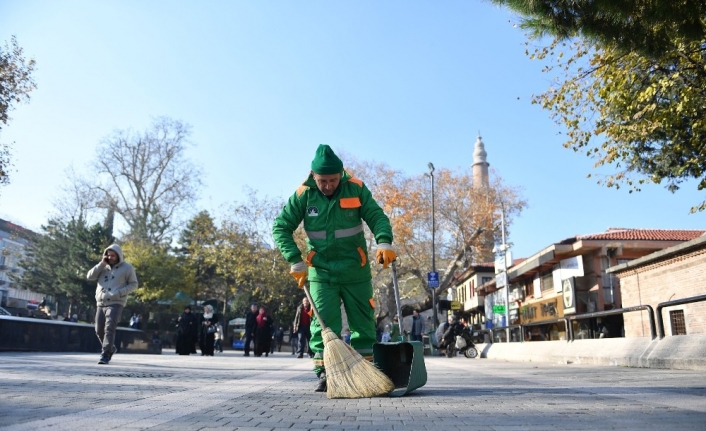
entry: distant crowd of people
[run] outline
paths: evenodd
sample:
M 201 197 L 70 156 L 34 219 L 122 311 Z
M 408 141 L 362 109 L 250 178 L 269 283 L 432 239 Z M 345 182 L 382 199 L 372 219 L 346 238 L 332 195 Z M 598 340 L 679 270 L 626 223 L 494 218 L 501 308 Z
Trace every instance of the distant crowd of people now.
M 196 346 L 198 346 L 202 356 L 213 356 L 216 351 L 223 353 L 222 344 L 222 340 L 225 339 L 223 327 L 218 318 L 218 316 L 211 305 L 204 306 L 204 312 L 198 316 L 192 312 L 191 306 L 187 305 L 182 313 L 177 320 L 177 324 L 175 346 L 176 353 L 180 355 L 188 355 L 197 353 Z
M 223 352 L 223 343 L 229 340 L 217 315 L 209 304 L 204 307 L 204 313 L 200 315 L 193 313 L 191 307 L 187 305 L 181 315 L 177 320 L 175 338 L 175 352 L 181 355 L 197 354 L 197 345 L 203 356 L 213 356 L 215 352 Z M 275 326 L 273 319 L 265 307 L 252 303 L 245 319 L 245 327 L 242 334 L 243 350 L 243 356 L 267 357 L 276 351 L 281 352 L 284 343 L 285 333 L 283 326 Z M 289 329 L 292 355 L 298 354 L 300 358 L 305 354 L 312 356 L 309 348 L 311 312 L 308 302 L 306 298 L 298 308 L 294 323 Z

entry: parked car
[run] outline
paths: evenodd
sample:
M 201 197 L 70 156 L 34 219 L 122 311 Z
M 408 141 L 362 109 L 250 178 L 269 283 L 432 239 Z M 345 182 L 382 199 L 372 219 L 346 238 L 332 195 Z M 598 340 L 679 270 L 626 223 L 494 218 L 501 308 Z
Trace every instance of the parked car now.
M 0 315 L 12 316 L 12 314 L 4 308 L 2 307 L 0 307 Z

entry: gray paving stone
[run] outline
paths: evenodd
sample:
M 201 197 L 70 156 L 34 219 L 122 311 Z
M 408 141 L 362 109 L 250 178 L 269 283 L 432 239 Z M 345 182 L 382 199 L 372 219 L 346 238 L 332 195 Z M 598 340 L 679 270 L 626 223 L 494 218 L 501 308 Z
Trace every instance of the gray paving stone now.
M 301 361 L 284 354 L 266 358 L 245 358 L 235 352 L 227 352 L 216 357 L 180 356 L 166 352 L 162 355 L 116 355 L 109 367 L 95 364 L 95 355 L 46 353 L 0 353 L 0 431 L 123 430 L 177 431 L 220 430 L 465 430 L 580 430 L 603 429 L 652 431 L 672 428 L 687 431 L 706 430 L 706 374 L 696 371 L 641 369 L 570 364 L 543 364 L 458 358 L 425 358 L 429 379 L 427 385 L 404 397 L 343 400 L 328 400 L 324 394 L 312 392 L 316 381 L 309 361 Z

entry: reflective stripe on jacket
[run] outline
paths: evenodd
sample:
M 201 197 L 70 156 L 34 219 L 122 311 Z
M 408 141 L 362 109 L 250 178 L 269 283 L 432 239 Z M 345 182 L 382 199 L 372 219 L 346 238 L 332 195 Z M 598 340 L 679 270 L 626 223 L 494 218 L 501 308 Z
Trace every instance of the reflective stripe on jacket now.
M 273 228 L 273 236 L 278 247 L 287 261 L 292 264 L 305 260 L 310 265 L 309 279 L 313 281 L 342 283 L 349 282 L 357 282 L 371 279 L 370 265 L 364 233 L 363 221 L 373 233 L 377 243 L 392 243 L 392 230 L 389 220 L 362 181 L 352 177 L 345 170 L 340 183 L 335 193 L 329 198 L 319 191 L 312 175 L 307 179 L 289 199 L 287 203 L 275 221 Z M 304 260 L 293 238 L 293 233 L 302 221 L 307 238 L 307 250 Z

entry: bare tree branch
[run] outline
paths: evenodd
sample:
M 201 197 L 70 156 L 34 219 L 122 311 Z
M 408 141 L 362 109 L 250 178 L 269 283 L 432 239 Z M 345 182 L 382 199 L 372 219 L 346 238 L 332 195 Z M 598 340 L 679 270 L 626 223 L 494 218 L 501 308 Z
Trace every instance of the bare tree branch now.
M 105 197 L 100 202 L 102 206 L 110 205 L 128 226 L 127 236 L 143 239 L 153 243 L 164 242 L 179 227 L 177 216 L 195 200 L 197 190 L 200 185 L 199 171 L 185 156 L 190 130 L 189 126 L 179 121 L 163 117 L 155 119 L 148 129 L 142 133 L 126 130 L 118 130 L 100 143 L 94 167 L 102 180 L 92 187 Z

